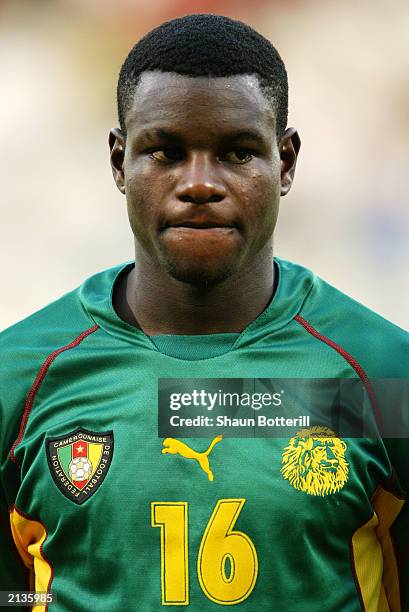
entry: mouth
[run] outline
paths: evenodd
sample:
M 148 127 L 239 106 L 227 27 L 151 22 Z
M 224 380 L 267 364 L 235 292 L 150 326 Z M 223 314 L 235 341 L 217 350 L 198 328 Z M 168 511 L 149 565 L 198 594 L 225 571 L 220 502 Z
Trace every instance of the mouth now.
M 178 228 L 184 228 L 201 230 L 212 229 L 233 229 L 234 227 L 233 225 L 229 225 L 215 222 L 204 222 L 200 223 L 196 222 L 184 222 L 179 224 L 170 225 L 167 227 Z
M 165 228 L 168 230 L 173 230 L 180 233 L 212 234 L 229 233 L 235 231 L 235 227 L 226 225 L 204 224 L 184 223 L 184 224 L 168 226 Z
M 164 230 L 173 230 L 179 232 L 189 232 L 222 233 L 228 233 L 238 229 L 236 223 L 231 223 L 224 219 L 212 218 L 204 218 L 201 215 L 201 218 L 192 219 L 178 219 L 173 222 L 165 223 L 162 229 Z
M 183 224 L 181 225 L 177 225 L 167 226 L 164 231 L 164 234 L 172 235 L 179 240 L 183 240 L 183 238 L 200 241 L 203 239 L 209 240 L 220 239 L 220 240 L 234 237 L 237 233 L 237 229 L 233 226 L 208 224 Z

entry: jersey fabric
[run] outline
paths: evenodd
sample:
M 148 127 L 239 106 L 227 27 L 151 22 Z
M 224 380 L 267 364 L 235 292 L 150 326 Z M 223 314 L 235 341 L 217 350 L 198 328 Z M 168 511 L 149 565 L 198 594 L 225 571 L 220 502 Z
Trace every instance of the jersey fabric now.
M 406 499 L 409 483 L 409 439 L 322 437 L 318 445 L 311 430 L 305 438 L 191 438 L 164 440 L 158 437 L 157 395 L 159 378 L 360 378 L 369 392 L 369 378 L 409 378 L 409 335 L 315 276 L 306 268 L 275 258 L 279 273 L 277 291 L 265 310 L 239 334 L 188 336 L 161 336 L 152 339 L 119 318 L 111 304 L 114 281 L 133 264 L 123 265 L 92 276 L 80 287 L 1 334 L 1 498 L 2 550 L 0 590 L 52 591 L 58 598 L 51 611 L 158 611 L 165 605 L 202 612 L 233 604 L 245 611 L 338 612 L 409 610 L 409 511 Z M 330 461 L 336 464 L 335 476 L 325 483 L 301 478 L 308 461 Z

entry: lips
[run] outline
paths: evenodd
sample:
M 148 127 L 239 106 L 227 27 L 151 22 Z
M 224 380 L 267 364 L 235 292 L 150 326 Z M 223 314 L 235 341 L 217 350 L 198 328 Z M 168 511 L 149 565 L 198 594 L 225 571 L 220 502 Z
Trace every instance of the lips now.
M 182 218 L 178 218 L 167 221 L 164 225 L 164 229 L 173 228 L 186 228 L 199 230 L 214 229 L 232 229 L 237 227 L 238 225 L 224 218 L 206 215 L 196 215 Z
M 201 223 L 193 222 L 185 222 L 183 223 L 171 225 L 167 227 L 180 228 L 205 229 L 230 229 L 234 227 L 233 225 L 229 225 L 216 222 L 205 222 Z

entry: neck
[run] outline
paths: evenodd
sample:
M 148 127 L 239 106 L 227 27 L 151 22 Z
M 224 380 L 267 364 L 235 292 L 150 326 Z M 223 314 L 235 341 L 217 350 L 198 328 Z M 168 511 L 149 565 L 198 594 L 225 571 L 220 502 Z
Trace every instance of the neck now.
M 115 291 L 114 304 L 119 316 L 128 322 L 141 328 L 149 336 L 165 334 L 186 335 L 195 335 L 217 333 L 239 333 L 263 311 L 271 299 L 275 288 L 272 251 L 270 247 L 263 252 L 245 269 L 214 287 L 204 289 L 176 280 L 152 262 L 137 256 L 135 267 L 119 284 Z

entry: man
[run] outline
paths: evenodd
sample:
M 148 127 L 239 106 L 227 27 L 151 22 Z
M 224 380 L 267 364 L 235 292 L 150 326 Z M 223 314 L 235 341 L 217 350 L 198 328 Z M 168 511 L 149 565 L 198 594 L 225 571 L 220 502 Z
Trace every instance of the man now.
M 199 437 L 178 434 L 158 436 L 158 402 L 167 379 L 210 380 L 220 381 L 267 379 L 349 379 L 359 382 L 375 411 L 378 404 L 369 378 L 408 378 L 409 335 L 314 276 L 309 270 L 273 257 L 272 243 L 280 197 L 290 191 L 301 141 L 295 129 L 287 128 L 287 79 L 283 61 L 269 42 L 246 25 L 220 16 L 198 15 L 173 20 L 152 31 L 133 48 L 121 69 L 118 87 L 119 128 L 111 131 L 109 139 L 113 174 L 118 189 L 125 195 L 135 244 L 135 262 L 96 274 L 77 289 L 2 334 L 2 434 L 3 589 L 16 590 L 34 589 L 56 594 L 55 610 L 157 610 L 167 605 L 201 611 L 234 604 L 243 610 L 340 611 L 408 610 L 408 507 L 405 500 L 409 482 L 408 440 L 379 437 L 345 438 L 323 423 L 270 437 L 217 435 L 215 428 Z M 174 415 L 207 393 L 196 390 L 190 394 L 172 393 Z M 5 521 L 9 511 L 11 531 Z

